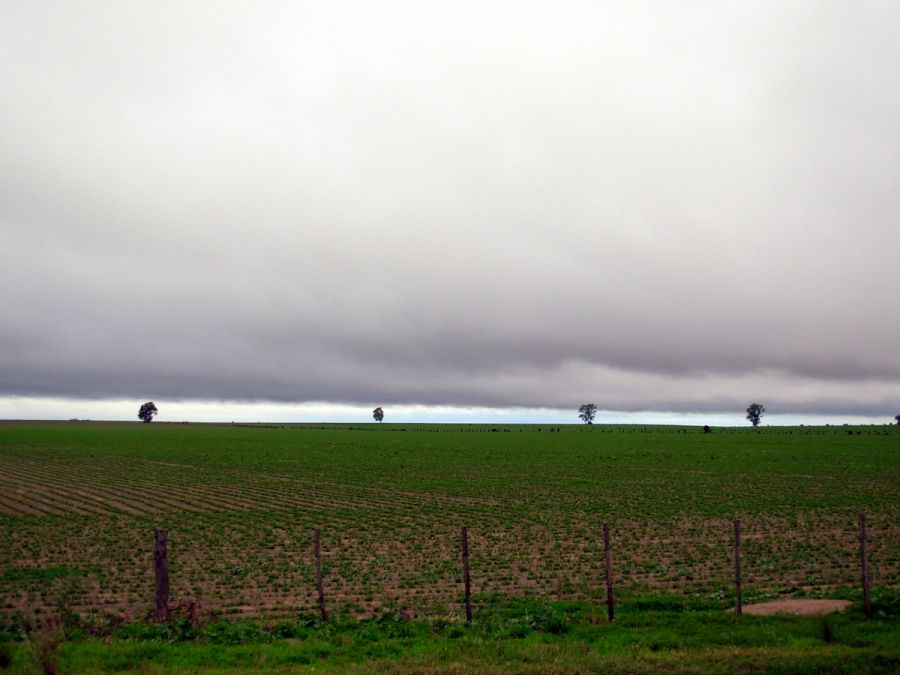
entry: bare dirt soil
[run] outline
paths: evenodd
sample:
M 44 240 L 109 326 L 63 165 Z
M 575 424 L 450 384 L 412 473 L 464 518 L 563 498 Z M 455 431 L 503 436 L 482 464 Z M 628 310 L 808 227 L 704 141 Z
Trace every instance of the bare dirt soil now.
M 852 604 L 849 600 L 829 599 L 785 599 L 781 600 L 742 606 L 743 613 L 754 615 L 768 615 L 780 613 L 785 613 L 795 615 L 823 615 L 843 611 Z

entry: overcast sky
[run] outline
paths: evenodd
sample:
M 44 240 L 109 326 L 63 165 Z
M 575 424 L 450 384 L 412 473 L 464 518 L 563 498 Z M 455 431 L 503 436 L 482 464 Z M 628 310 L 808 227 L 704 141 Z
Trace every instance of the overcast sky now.
M 0 415 L 15 417 L 20 402 L 157 400 L 204 406 L 218 400 L 274 405 L 439 406 L 443 409 L 573 409 L 587 401 L 618 412 L 739 413 L 754 399 L 780 414 L 891 417 L 900 411 L 900 86 L 900 2 L 844 2 L 488 2 L 21 2 L 0 4 Z

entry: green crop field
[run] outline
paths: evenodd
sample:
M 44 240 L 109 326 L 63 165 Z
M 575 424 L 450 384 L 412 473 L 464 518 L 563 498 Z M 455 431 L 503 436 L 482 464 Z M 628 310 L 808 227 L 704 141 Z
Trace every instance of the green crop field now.
M 897 618 L 900 601 L 900 429 L 888 426 L 712 429 L 626 426 L 239 425 L 0 422 L 0 668 L 23 673 L 50 666 L 68 672 L 273 672 L 302 668 L 365 672 L 577 672 L 727 672 L 744 670 L 893 672 L 900 667 Z M 835 618 L 736 616 L 726 610 L 733 605 L 733 524 L 741 519 L 744 602 L 801 596 L 850 598 L 854 608 Z M 168 529 L 172 622 L 147 624 L 154 597 L 153 541 L 155 528 Z M 858 517 L 863 512 L 869 522 L 869 565 L 876 619 L 867 623 L 861 611 Z M 468 526 L 475 622 L 465 625 L 459 527 Z M 612 568 L 618 606 L 616 622 L 606 623 L 603 525 L 611 525 Z M 318 620 L 312 528 L 321 528 L 324 588 L 330 621 Z
M 50 611 L 62 598 L 74 609 L 142 617 L 153 601 L 153 529 L 168 528 L 173 602 L 193 601 L 206 613 L 278 619 L 316 610 L 316 592 L 311 528 L 321 527 L 325 590 L 328 607 L 360 616 L 387 609 L 424 617 L 458 617 L 462 575 L 459 546 L 459 526 L 469 526 L 473 591 L 477 597 L 494 594 L 570 600 L 596 600 L 604 595 L 602 522 L 612 527 L 613 577 L 618 593 L 670 592 L 686 596 L 727 600 L 732 596 L 732 518 L 742 519 L 744 602 L 786 594 L 828 594 L 859 587 L 858 514 L 865 513 L 870 525 L 870 577 L 874 588 L 900 587 L 900 435 L 896 426 L 716 429 L 708 436 L 696 428 L 617 426 L 272 426 L 74 423 L 3 423 L 0 427 L 0 525 L 6 545 L 0 548 L 0 595 L 3 613 Z

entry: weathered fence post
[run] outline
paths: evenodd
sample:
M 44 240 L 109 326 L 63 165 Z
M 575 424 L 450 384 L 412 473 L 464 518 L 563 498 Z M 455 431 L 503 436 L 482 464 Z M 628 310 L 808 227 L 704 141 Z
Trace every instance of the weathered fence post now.
M 468 543 L 468 534 L 467 527 L 461 527 L 462 554 L 464 585 L 466 619 L 469 624 L 472 620 L 471 590 L 469 564 Z
M 318 596 L 318 602 L 322 621 L 327 622 L 328 618 L 326 609 L 324 591 L 321 560 L 320 533 L 319 528 L 314 528 L 314 542 L 317 586 Z
M 606 591 L 606 596 L 608 612 L 608 621 L 611 622 L 614 620 L 614 602 L 611 567 L 611 556 L 609 532 L 609 524 L 603 523 L 603 536 L 605 557 Z
M 735 612 L 738 616 L 742 615 L 741 575 L 740 556 L 740 540 L 741 534 L 740 519 L 734 519 L 734 561 L 736 604 Z
M 872 619 L 872 608 L 869 589 L 869 583 L 867 565 L 867 532 L 865 516 L 861 514 L 859 517 L 860 537 L 861 578 L 863 591 L 864 606 L 867 619 Z
M 166 621 L 168 617 L 169 591 L 169 574 L 167 562 L 167 544 L 168 530 L 155 530 L 154 559 L 155 585 L 155 601 L 154 620 L 159 621 Z

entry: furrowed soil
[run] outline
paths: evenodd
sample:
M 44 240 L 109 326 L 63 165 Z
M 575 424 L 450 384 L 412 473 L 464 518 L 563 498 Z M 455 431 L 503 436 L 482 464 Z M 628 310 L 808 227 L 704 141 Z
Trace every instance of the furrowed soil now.
M 744 603 L 797 595 L 853 596 L 860 583 L 858 514 L 865 513 L 869 524 L 869 574 L 873 588 L 896 589 L 900 586 L 900 431 L 891 426 L 716 429 L 709 435 L 696 428 L 624 426 L 549 426 L 305 425 L 230 425 L 0 422 L 0 616 L 68 610 L 141 618 L 153 602 L 153 530 L 168 529 L 172 602 L 195 602 L 204 613 L 275 620 L 317 611 L 312 529 L 320 526 L 327 605 L 362 618 L 387 609 L 413 617 L 459 617 L 462 586 L 459 527 L 468 526 L 473 593 L 598 602 L 605 594 L 602 523 L 611 525 L 614 585 L 620 594 L 667 592 L 710 600 L 732 598 L 732 519 L 741 518 Z

